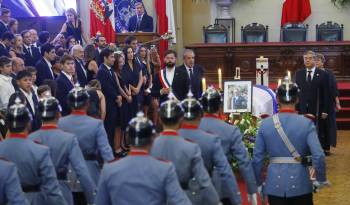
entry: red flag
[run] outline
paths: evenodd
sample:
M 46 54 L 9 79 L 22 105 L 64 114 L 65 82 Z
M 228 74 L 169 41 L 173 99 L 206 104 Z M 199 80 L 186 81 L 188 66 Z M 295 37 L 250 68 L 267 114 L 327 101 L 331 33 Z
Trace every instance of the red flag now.
M 155 0 L 155 5 L 157 17 L 157 31 L 159 35 L 163 35 L 164 33 L 168 32 L 168 18 L 166 14 L 166 0 Z M 163 57 L 164 52 L 168 49 L 168 42 L 163 40 L 160 42 L 159 48 L 161 60 L 164 56 Z
M 91 36 L 96 36 L 97 33 L 101 33 L 106 39 L 107 42 L 115 42 L 115 34 L 114 15 L 114 11 L 113 0 L 90 0 L 90 30 Z
M 310 0 L 286 0 L 283 4 L 282 15 L 281 24 L 282 28 L 286 23 L 300 23 L 304 21 L 305 19 L 311 15 L 311 9 Z

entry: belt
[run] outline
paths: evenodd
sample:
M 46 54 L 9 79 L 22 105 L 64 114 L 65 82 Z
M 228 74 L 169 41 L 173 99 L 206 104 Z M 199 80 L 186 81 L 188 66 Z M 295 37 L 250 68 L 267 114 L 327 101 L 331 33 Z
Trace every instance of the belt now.
M 301 162 L 296 160 L 295 158 L 291 157 L 273 157 L 271 158 L 270 159 L 270 163 L 279 164 L 301 164 Z
M 93 161 L 98 160 L 98 158 L 96 154 L 84 154 L 84 159 L 88 161 Z
M 57 175 L 57 179 L 60 180 L 67 180 L 67 169 L 61 169 L 60 171 L 60 168 L 56 173 Z
M 27 193 L 32 192 L 40 192 L 40 185 L 34 185 L 30 186 L 22 186 L 22 188 L 23 192 Z

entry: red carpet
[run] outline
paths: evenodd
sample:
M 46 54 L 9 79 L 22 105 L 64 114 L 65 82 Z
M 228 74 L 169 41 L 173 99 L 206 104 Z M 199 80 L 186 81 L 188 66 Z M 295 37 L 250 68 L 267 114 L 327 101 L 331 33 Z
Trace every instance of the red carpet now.
M 238 181 L 239 186 L 241 193 L 242 199 L 242 203 L 243 201 L 242 205 L 248 205 L 251 203 L 248 203 L 247 192 L 246 186 L 244 182 L 244 181 L 237 179 Z M 258 195 L 258 204 L 261 205 L 260 195 L 259 197 Z M 267 203 L 267 201 L 264 202 Z

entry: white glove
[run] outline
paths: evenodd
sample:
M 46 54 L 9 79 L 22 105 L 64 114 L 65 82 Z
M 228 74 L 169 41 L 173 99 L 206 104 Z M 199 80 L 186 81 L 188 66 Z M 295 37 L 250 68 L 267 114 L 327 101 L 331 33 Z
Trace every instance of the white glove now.
M 248 194 L 248 202 L 252 203 L 250 204 L 253 205 L 258 205 L 257 198 L 257 194 L 255 193 L 253 194 Z
M 316 193 L 323 188 L 328 187 L 331 185 L 330 182 L 326 181 L 323 182 L 315 181 L 313 183 L 313 188 L 315 193 Z

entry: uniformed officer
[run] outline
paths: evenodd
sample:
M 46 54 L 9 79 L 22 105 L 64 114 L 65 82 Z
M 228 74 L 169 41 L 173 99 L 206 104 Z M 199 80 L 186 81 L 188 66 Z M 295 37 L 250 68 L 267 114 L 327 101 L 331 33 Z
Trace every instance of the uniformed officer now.
M 41 129 L 29 135 L 29 139 L 39 142 L 49 147 L 51 158 L 55 167 L 61 190 L 68 204 L 73 205 L 73 196 L 67 180 L 68 165 L 70 164 L 75 172 L 81 184 L 88 202 L 89 204 L 93 204 L 95 194 L 96 186 L 91 177 L 88 170 L 83 156 L 79 146 L 77 138 L 72 134 L 63 131 L 57 128 L 57 123 L 60 116 L 61 109 L 58 100 L 51 96 L 47 96 L 39 101 L 39 114 L 41 117 L 43 123 Z
M 248 157 L 248 154 L 245 146 L 242 140 L 242 136 L 239 128 L 233 125 L 228 124 L 221 120 L 218 116 L 220 110 L 221 102 L 221 97 L 220 93 L 216 90 L 211 87 L 202 95 L 202 104 L 204 112 L 204 116 L 201 120 L 200 125 L 200 129 L 213 134 L 217 135 L 221 140 L 221 144 L 228 161 L 230 162 L 234 156 L 238 161 L 240 172 L 244 179 L 247 185 L 248 193 L 248 198 L 252 198 L 254 202 L 256 197 L 257 189 L 256 181 L 251 163 Z M 216 187 L 222 187 L 219 193 L 221 198 L 224 205 L 231 204 L 229 198 L 230 194 L 227 189 L 222 186 L 222 182 L 218 173 L 214 171 L 213 176 L 213 180 Z
M 25 197 L 21 187 L 20 182 L 15 164 L 12 163 L 3 158 L 0 158 L 0 204 L 21 205 L 25 205 L 29 204 L 29 203 Z
M 199 126 L 203 113 L 202 107 L 198 101 L 189 94 L 189 97 L 183 101 L 182 100 L 181 106 L 184 112 L 184 120 L 179 131 L 179 134 L 187 139 L 191 140 L 195 142 L 200 146 L 201 150 L 202 157 L 209 174 L 212 174 L 214 170 L 218 173 L 222 182 L 230 194 L 230 200 L 232 204 L 241 204 L 241 198 L 238 185 L 234 176 L 231 168 L 228 162 L 221 146 L 220 138 L 217 136 L 203 131 L 199 129 Z
M 30 204 L 34 205 L 61 204 L 67 204 L 60 190 L 56 175 L 55 169 L 50 157 L 49 148 L 43 145 L 37 144 L 27 138 L 30 128 L 31 115 L 25 105 L 20 102 L 19 98 L 15 104 L 9 107 L 6 115 L 6 119 L 9 130 L 9 134 L 7 139 L 0 143 L 0 156 L 10 160 L 15 163 L 18 169 L 18 174 L 20 178 L 20 182 L 23 190 L 26 194 L 26 196 Z
M 68 103 L 72 110 L 72 113 L 69 115 L 59 119 L 58 126 L 61 129 L 67 132 L 72 133 L 77 137 L 79 144 L 81 150 L 85 159 L 90 174 L 95 184 L 98 184 L 98 181 L 100 173 L 100 168 L 98 160 L 100 154 L 104 162 L 110 161 L 114 159 L 113 153 L 108 141 L 107 135 L 102 121 L 88 116 L 87 111 L 89 104 L 89 96 L 86 90 L 78 86 L 77 86 L 72 90 L 71 90 L 67 97 Z M 82 196 L 82 190 L 80 185 L 80 181 L 76 181 L 76 176 L 73 174 L 71 178 L 71 187 L 73 192 L 79 192 L 74 194 L 75 200 L 77 200 L 77 203 L 85 203 Z
M 205 168 L 200 149 L 198 145 L 183 138 L 177 132 L 181 124 L 183 116 L 183 112 L 180 106 L 173 100 L 169 100 L 161 104 L 160 111 L 160 119 L 164 129 L 164 131 L 160 133 L 160 137 L 156 138 L 152 148 L 151 154 L 152 156 L 162 158 L 170 161 L 174 163 L 178 179 L 183 189 L 187 194 L 193 204 L 219 204 L 219 199 L 217 193 L 211 181 L 209 174 Z
M 119 160 L 105 165 L 101 173 L 96 200 L 96 205 L 110 205 L 114 204 L 123 205 L 136 204 L 161 205 L 169 203 L 173 205 L 190 205 L 191 203 L 181 188 L 177 178 L 174 166 L 171 162 L 157 159 L 150 156 L 148 152 L 150 150 L 155 132 L 154 127 L 151 121 L 144 117 L 142 113 L 138 113 L 138 116 L 131 120 L 127 129 L 128 138 L 131 146 L 131 150 L 128 156 Z
M 312 164 L 316 172 L 317 181 L 315 183 L 316 188 L 321 188 L 328 184 L 326 177 L 325 156 L 317 136 L 317 132 L 312 121 L 301 115 L 298 115 L 294 109 L 298 99 L 298 88 L 288 80 L 278 88 L 277 97 L 280 107 L 279 113 L 263 120 L 259 129 L 255 146 L 253 160 L 253 164 L 259 187 L 263 184 L 262 177 L 261 177 L 266 155 L 270 157 L 270 163 L 268 168 L 267 177 L 264 187 L 264 194 L 268 195 L 269 205 L 313 205 L 312 199 L 313 185 L 310 179 L 308 167 L 306 166 L 311 163 L 306 156 L 311 153 L 312 157 Z

